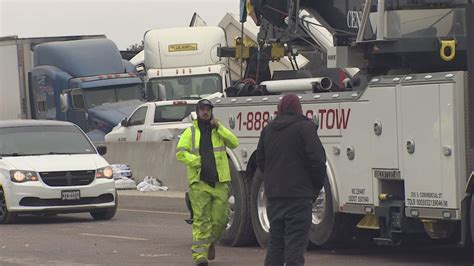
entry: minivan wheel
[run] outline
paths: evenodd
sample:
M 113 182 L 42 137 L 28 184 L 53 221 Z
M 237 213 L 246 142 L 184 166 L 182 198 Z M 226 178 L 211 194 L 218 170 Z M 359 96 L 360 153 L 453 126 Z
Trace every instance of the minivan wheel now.
M 0 224 L 4 224 L 13 223 L 16 215 L 10 212 L 9 211 L 7 207 L 5 194 L 2 188 L 0 188 Z
M 91 216 L 96 220 L 108 220 L 112 219 L 115 215 L 117 211 L 118 203 L 118 198 L 116 193 L 115 196 L 115 207 L 97 209 L 90 212 Z

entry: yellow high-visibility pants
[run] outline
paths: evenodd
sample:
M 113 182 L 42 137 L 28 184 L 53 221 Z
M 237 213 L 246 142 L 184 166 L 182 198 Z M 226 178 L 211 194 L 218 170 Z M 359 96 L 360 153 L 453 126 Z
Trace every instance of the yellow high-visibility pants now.
M 190 186 L 189 194 L 194 216 L 194 219 L 192 227 L 193 241 L 192 246 L 192 257 L 195 262 L 202 259 L 207 259 L 208 250 L 210 245 L 215 243 L 219 240 L 222 233 L 226 228 L 228 221 L 228 200 L 229 188 L 228 183 L 221 183 L 217 182 L 215 187 L 211 187 L 205 182 L 199 181 Z

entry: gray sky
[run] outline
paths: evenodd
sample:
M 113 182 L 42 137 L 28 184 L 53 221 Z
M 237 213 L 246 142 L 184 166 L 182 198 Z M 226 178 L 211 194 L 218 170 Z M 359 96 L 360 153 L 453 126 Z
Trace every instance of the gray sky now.
M 0 36 L 17 35 L 21 37 L 59 36 L 68 35 L 105 34 L 108 38 L 114 41 L 120 49 L 124 49 L 132 44 L 140 42 L 146 30 L 159 28 L 188 26 L 193 13 L 197 12 L 209 25 L 216 25 L 226 13 L 238 14 L 239 0 L 131 0 L 127 1 L 119 0 L 0 0 Z

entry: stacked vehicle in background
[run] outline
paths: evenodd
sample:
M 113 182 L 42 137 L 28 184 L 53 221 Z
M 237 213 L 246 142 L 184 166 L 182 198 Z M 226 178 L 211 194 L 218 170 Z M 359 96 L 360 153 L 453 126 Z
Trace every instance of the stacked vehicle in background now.
M 1 106 L 0 119 L 30 118 L 35 119 L 49 119 L 73 122 L 81 127 L 94 140 L 103 140 L 104 136 L 118 123 L 142 102 L 144 94 L 141 80 L 137 75 L 134 65 L 127 61 L 122 59 L 115 44 L 103 36 L 82 36 L 39 38 L 28 38 L 24 39 L 15 36 L 0 38 L 0 53 L 4 59 L 1 64 L 2 71 L 0 78 L 1 82 L 0 91 Z

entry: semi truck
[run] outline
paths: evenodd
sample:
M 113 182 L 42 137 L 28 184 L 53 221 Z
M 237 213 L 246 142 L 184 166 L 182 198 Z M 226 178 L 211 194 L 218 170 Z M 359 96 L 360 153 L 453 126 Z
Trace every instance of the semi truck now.
M 141 81 L 136 72 L 134 65 L 122 59 L 116 45 L 102 35 L 93 36 L 77 36 L 33 38 L 4 37 L 0 39 L 0 52 L 6 60 L 2 60 L 1 87 L 1 106 L 0 119 L 49 119 L 73 122 L 79 126 L 94 140 L 103 140 L 104 136 L 108 132 L 141 103 L 144 95 Z
M 232 246 L 246 245 L 256 238 L 263 248 L 268 244 L 270 226 L 266 212 L 266 201 L 262 174 L 255 161 L 255 153 L 261 130 L 274 118 L 282 93 L 292 92 L 298 94 L 306 116 L 315 122 L 327 156 L 327 176 L 314 204 L 310 241 L 317 246 L 330 247 L 343 244 L 361 232 L 372 232 L 374 242 L 381 245 L 396 245 L 411 241 L 418 236 L 469 246 L 474 240 L 474 138 L 474 108 L 474 4 L 470 1 L 383 1 L 302 1 L 296 0 L 266 2 L 255 0 L 253 4 L 261 24 L 259 36 L 264 36 L 260 45 L 271 48 L 284 44 L 306 52 L 319 53 L 326 58 L 328 68 L 339 68 L 345 74 L 340 87 L 334 89 L 322 75 L 304 79 L 268 80 L 254 86 L 250 94 L 213 100 L 215 116 L 239 138 L 240 147 L 228 152 L 231 164 L 232 184 L 229 198 L 231 219 L 221 241 Z
M 207 26 L 195 13 L 189 27 L 161 29 L 147 31 L 144 36 L 144 49 L 129 61 L 134 64 L 146 83 L 147 88 L 148 100 L 153 101 L 161 99 L 158 84 L 164 85 L 166 89 L 166 99 L 174 99 L 199 98 L 216 92 L 227 93 L 223 90 L 242 78 L 240 72 L 240 61 L 233 58 L 218 57 L 216 50 L 227 46 L 240 36 L 240 23 L 236 15 L 226 13 L 217 26 Z M 257 40 L 258 27 L 250 22 L 243 26 L 245 38 L 249 43 L 256 44 Z M 270 72 L 292 69 L 292 61 L 282 57 L 281 60 L 270 62 Z M 298 54 L 294 59 L 297 65 L 302 67 L 308 63 L 308 59 Z
M 219 58 L 216 51 L 218 47 L 227 46 L 227 42 L 222 28 L 210 26 L 202 27 L 188 27 L 159 29 L 147 31 L 144 36 L 144 51 L 131 60 L 138 63 L 137 69 L 143 70 L 148 101 L 184 99 L 198 99 L 218 92 L 222 93 L 224 88 L 230 85 L 230 77 L 226 58 Z M 164 91 L 159 89 L 160 85 L 164 86 Z

